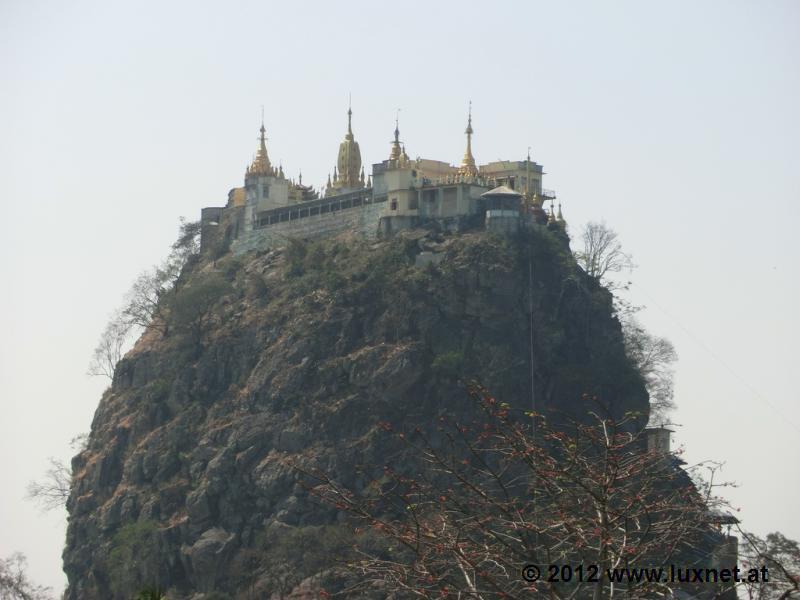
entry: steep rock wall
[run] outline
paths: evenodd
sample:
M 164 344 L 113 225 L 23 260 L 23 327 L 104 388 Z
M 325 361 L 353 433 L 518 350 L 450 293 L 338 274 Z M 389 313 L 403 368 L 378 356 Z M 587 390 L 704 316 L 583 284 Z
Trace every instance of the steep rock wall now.
M 170 598 L 214 598 L 315 597 L 314 584 L 332 564 L 339 517 L 334 509 L 314 503 L 301 483 L 302 476 L 286 462 L 320 468 L 347 485 L 360 489 L 388 463 L 402 466 L 404 458 L 381 431 L 381 422 L 397 428 L 428 427 L 440 414 L 466 415 L 473 409 L 462 382 L 475 377 L 510 404 L 529 406 L 531 399 L 531 306 L 537 406 L 554 414 L 581 414 L 581 394 L 597 394 L 613 412 L 647 411 L 647 392 L 624 355 L 619 322 L 612 316 L 611 297 L 578 269 L 561 237 L 541 227 L 509 240 L 482 233 L 443 237 L 433 232 L 413 231 L 385 242 L 342 238 L 311 243 L 292 242 L 284 249 L 196 263 L 179 281 L 177 295 L 216 276 L 230 284 L 214 301 L 201 328 L 167 310 L 168 334 L 148 330 L 117 368 L 115 379 L 98 406 L 86 450 L 75 457 L 64 568 L 69 577 L 69 599 L 128 598 L 145 584 L 157 584 L 170 589 Z M 439 264 L 417 269 L 413 263 L 421 250 L 442 256 Z

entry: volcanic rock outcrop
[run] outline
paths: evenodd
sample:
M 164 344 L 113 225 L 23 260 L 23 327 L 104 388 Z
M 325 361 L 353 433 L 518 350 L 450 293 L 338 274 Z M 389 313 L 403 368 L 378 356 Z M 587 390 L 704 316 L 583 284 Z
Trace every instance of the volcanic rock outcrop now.
M 640 411 L 645 421 L 649 403 L 641 380 L 625 357 L 620 326 L 613 314 L 610 294 L 577 267 L 562 233 L 540 228 L 506 240 L 481 232 L 453 236 L 415 230 L 381 242 L 342 238 L 313 242 L 293 242 L 282 248 L 238 256 L 197 257 L 189 262 L 174 289 L 163 295 L 163 324 L 149 328 L 117 367 L 114 380 L 97 407 L 86 449 L 74 458 L 65 562 L 71 600 L 129 598 L 149 584 L 168 590 L 169 598 L 313 598 L 317 583 L 330 576 L 345 526 L 336 510 L 311 498 L 295 465 L 321 469 L 352 489 L 361 489 L 387 465 L 403 459 L 380 425 L 388 422 L 395 429 L 431 426 L 438 416 L 468 414 L 473 408 L 463 383 L 475 379 L 509 404 L 530 406 L 532 370 L 537 408 L 557 414 L 579 414 L 583 393 L 597 395 L 613 412 Z

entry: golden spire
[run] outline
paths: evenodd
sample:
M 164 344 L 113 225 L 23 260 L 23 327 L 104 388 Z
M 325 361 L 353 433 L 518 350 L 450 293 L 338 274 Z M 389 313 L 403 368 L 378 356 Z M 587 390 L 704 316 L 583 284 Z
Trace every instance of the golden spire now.
M 394 139 L 389 159 L 391 161 L 396 161 L 400 159 L 401 153 L 401 147 L 399 139 L 399 108 L 396 115 L 396 126 L 394 132 Z
M 355 189 L 363 187 L 363 182 L 359 178 L 359 174 L 362 168 L 362 164 L 359 145 L 355 140 L 352 130 L 352 111 L 351 104 L 349 101 L 347 114 L 348 116 L 348 126 L 344 141 L 340 145 L 337 160 L 338 172 L 335 168 L 334 175 L 334 187 L 339 188 L 344 188 Z
M 471 122 L 471 99 L 469 105 L 468 125 L 465 131 L 467 138 L 467 144 L 465 153 L 459 171 L 460 174 L 473 176 L 478 174 L 478 170 L 475 163 L 475 160 L 472 154 L 471 143 L 471 138 L 474 131 Z
M 352 140 L 354 139 L 352 131 L 352 126 L 351 122 L 352 118 L 351 99 L 349 97 L 348 109 L 347 113 L 348 117 L 348 131 L 345 138 L 347 140 Z
M 272 168 L 269 159 L 266 147 L 266 140 L 263 113 L 263 106 L 262 108 L 262 120 L 260 130 L 260 144 L 256 155 L 251 164 L 246 171 L 246 175 L 272 175 Z

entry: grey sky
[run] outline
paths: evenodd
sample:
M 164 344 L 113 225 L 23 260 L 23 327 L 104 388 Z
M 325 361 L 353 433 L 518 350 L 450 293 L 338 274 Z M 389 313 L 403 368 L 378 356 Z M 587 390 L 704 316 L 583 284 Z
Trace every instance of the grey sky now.
M 0 555 L 25 551 L 35 578 L 60 590 L 63 520 L 23 501 L 26 483 L 45 469 L 47 456 L 70 457 L 69 438 L 87 430 L 106 382 L 83 375 L 97 337 L 135 275 L 164 256 L 176 234 L 179 215 L 197 219 L 201 207 L 224 204 L 228 190 L 240 183 L 255 147 L 261 104 L 265 105 L 269 155 L 292 177 L 302 168 L 305 183 L 324 182 L 346 128 L 347 94 L 353 93 L 353 128 L 366 165 L 387 158 L 396 108 L 409 155 L 458 162 L 463 152 L 467 101 L 472 100 L 476 160 L 523 159 L 528 145 L 548 174 L 544 186 L 557 190 L 573 234 L 588 219 L 603 219 L 616 230 L 638 264 L 631 298 L 647 306 L 641 320 L 655 333 L 669 337 L 677 347 L 678 438 L 690 462 L 708 459 L 728 461 L 722 476 L 742 484 L 728 493 L 749 528 L 761 534 L 777 529 L 800 538 L 798 444 L 797 342 L 800 332 L 796 231 L 800 196 L 800 5 L 797 1 L 543 2 L 238 2 L 54 2 L 3 0 L 0 6 L 0 279 L 3 283 L 0 316 Z

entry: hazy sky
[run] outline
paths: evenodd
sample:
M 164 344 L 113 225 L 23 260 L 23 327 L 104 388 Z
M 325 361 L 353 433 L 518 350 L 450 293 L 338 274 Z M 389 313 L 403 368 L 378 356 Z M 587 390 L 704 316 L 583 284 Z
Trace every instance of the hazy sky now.
M 292 176 L 302 169 L 306 184 L 324 182 L 346 129 L 347 94 L 353 95 L 353 127 L 366 165 L 387 158 L 396 108 L 400 108 L 400 131 L 409 155 L 458 162 L 463 152 L 467 102 L 472 100 L 476 160 L 523 159 L 528 145 L 547 173 L 544 187 L 556 189 L 573 234 L 588 220 L 606 220 L 636 259 L 632 299 L 647 306 L 640 319 L 655 333 L 672 339 L 681 358 L 677 369 L 678 437 L 689 461 L 726 460 L 723 476 L 741 485 L 728 493 L 748 529 L 761 534 L 777 529 L 800 539 L 798 340 L 800 336 L 797 226 L 800 195 L 800 7 L 799 1 L 533 2 L 59 2 L 0 0 L 0 299 L 0 557 L 17 550 L 27 553 L 33 577 L 60 590 L 65 580 L 59 569 L 65 520 L 23 501 L 27 482 L 45 471 L 48 456 L 70 458 L 69 439 L 88 430 L 105 382 L 85 375 L 91 352 L 107 318 L 137 273 L 163 258 L 176 235 L 179 216 L 198 218 L 201 207 L 224 204 L 229 189 L 240 184 L 253 152 L 263 103 L 271 159 Z

